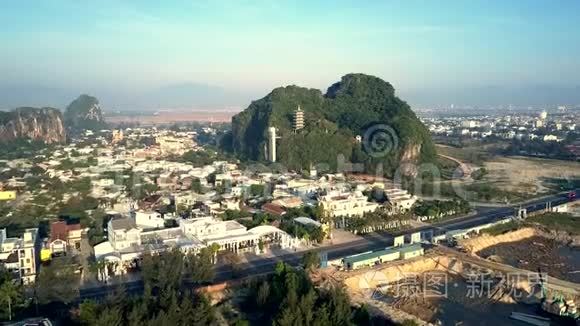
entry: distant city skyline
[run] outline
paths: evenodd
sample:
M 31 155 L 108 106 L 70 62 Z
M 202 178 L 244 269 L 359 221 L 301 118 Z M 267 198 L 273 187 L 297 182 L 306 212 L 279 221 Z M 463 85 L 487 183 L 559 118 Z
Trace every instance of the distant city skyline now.
M 343 75 L 352 72 L 372 74 L 392 83 L 400 96 L 414 106 L 509 104 L 520 105 L 580 104 L 580 34 L 575 26 L 580 6 L 578 1 L 505 1 L 394 1 L 363 5 L 355 1 L 291 1 L 112 1 L 38 0 L 5 3 L 0 14 L 3 27 L 0 31 L 3 49 L 0 53 L 0 109 L 24 105 L 42 105 L 63 107 L 80 93 L 88 93 L 98 97 L 107 109 L 172 108 L 244 108 L 254 99 L 264 96 L 273 88 L 292 84 L 324 90 Z

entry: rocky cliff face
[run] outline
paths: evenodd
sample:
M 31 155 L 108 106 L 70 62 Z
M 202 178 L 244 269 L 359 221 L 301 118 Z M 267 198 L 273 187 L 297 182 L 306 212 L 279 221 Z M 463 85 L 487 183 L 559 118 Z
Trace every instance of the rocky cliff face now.
M 78 130 L 82 130 L 86 129 L 95 130 L 101 129 L 106 127 L 106 124 L 104 120 L 103 115 L 98 99 L 88 95 L 81 95 L 76 99 L 66 108 L 65 115 L 66 126 Z
M 63 116 L 59 110 L 51 108 L 19 108 L 9 112 L 0 112 L 0 142 L 9 142 L 14 140 L 23 138 L 38 141 L 42 141 L 46 143 L 62 143 L 66 141 L 66 134 L 63 121 Z

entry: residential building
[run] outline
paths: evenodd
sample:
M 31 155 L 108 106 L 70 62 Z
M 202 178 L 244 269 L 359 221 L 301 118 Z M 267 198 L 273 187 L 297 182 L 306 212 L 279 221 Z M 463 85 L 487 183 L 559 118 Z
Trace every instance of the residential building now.
M 204 216 L 195 218 L 178 220 L 179 227 L 166 228 L 155 230 L 146 231 L 138 226 L 132 218 L 111 219 L 108 224 L 108 241 L 94 246 L 95 257 L 100 260 L 116 262 L 121 266 L 120 272 L 133 263 L 145 252 L 158 253 L 174 248 L 178 248 L 184 252 L 195 252 L 214 243 L 219 245 L 220 250 L 229 250 L 236 251 L 245 249 L 256 250 L 260 241 L 265 244 L 275 243 L 282 248 L 287 248 L 294 245 L 295 240 L 285 232 L 272 226 L 267 225 L 259 226 L 249 230 L 244 226 L 235 221 L 223 221 L 210 216 Z
M 281 216 L 285 214 L 286 214 L 286 210 L 281 206 L 273 203 L 267 203 L 263 205 L 262 206 L 261 208 L 263 212 L 276 216 Z
M 0 264 L 17 279 L 24 284 L 30 284 L 34 283 L 36 276 L 38 262 L 37 255 L 39 241 L 37 228 L 31 228 L 25 230 L 22 236 L 18 238 L 8 238 L 6 234 L 6 229 L 0 229 Z
M 548 135 L 544 135 L 543 140 L 543 141 L 547 142 L 551 141 L 555 141 L 558 142 L 562 140 L 558 136 L 550 134 Z
M 62 220 L 53 222 L 52 221 L 50 228 L 50 237 L 48 241 L 47 246 L 50 250 L 51 255 L 60 254 L 64 254 L 71 249 L 80 250 L 80 244 L 82 235 L 81 224 L 77 221 L 66 221 Z
M 379 204 L 374 202 L 369 202 L 366 196 L 364 196 L 359 190 L 352 193 L 332 193 L 321 197 L 319 201 L 326 215 L 327 214 L 331 217 L 361 216 L 366 213 L 375 211 L 379 206 Z
M 148 229 L 163 228 L 165 221 L 161 213 L 153 212 L 137 211 L 133 213 L 134 217 L 135 225 L 143 229 Z
M 122 141 L 124 138 L 123 130 L 121 129 L 117 129 L 112 131 L 112 141 L 111 139 L 112 144 L 116 144 Z
M 395 212 L 402 213 L 410 211 L 417 200 L 417 197 L 410 194 L 405 190 L 398 188 L 387 188 L 383 190 L 387 199 L 391 206 L 391 209 Z
M 470 120 L 464 120 L 463 122 L 462 120 L 461 126 L 464 128 L 475 128 L 479 127 L 479 123 L 478 121 Z

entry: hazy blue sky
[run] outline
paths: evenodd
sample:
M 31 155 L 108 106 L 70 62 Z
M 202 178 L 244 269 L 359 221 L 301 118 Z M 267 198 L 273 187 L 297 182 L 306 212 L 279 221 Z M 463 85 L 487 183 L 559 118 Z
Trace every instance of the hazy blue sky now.
M 78 0 L 20 0 L 3 2 L 0 11 L 0 87 L 8 87 L 12 90 L 28 86 L 81 90 L 91 93 L 137 94 L 158 88 L 162 89 L 194 83 L 214 85 L 244 95 L 264 94 L 275 86 L 294 84 L 325 89 L 345 73 L 362 72 L 376 75 L 391 82 L 399 91 L 412 97 L 440 92 L 457 93 L 462 96 L 471 89 L 495 87 L 508 88 L 547 85 L 566 88 L 580 86 L 580 35 L 578 24 L 580 1 L 471 1 L 314 1 L 170 0 L 166 1 Z M 454 98 L 442 99 L 452 104 Z

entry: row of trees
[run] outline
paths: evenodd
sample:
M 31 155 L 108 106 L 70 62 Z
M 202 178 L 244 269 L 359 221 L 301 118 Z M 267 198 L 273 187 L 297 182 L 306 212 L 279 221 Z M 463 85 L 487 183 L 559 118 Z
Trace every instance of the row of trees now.
M 347 293 L 341 287 L 332 287 L 328 289 L 315 287 L 305 270 L 299 270 L 281 262 L 276 265 L 274 274 L 263 282 L 250 285 L 249 294 L 242 307 L 243 311 L 256 317 L 256 324 L 284 326 L 297 325 L 315 325 L 319 326 L 332 325 L 371 325 L 371 319 L 365 307 L 353 308 Z
M 440 200 L 428 201 L 422 201 L 416 204 L 413 210 L 415 215 L 421 217 L 437 218 L 441 218 L 447 216 L 462 214 L 469 212 L 471 208 L 468 201 L 458 199 L 444 201 Z
M 556 159 L 571 160 L 577 159 L 576 157 L 566 146 L 578 138 L 578 136 L 572 133 L 563 142 L 549 141 L 543 141 L 542 139 L 528 140 L 513 140 L 508 146 L 501 150 L 500 154 L 509 155 L 528 155 L 533 156 L 548 157 Z
M 184 281 L 190 281 L 196 283 L 202 283 L 212 281 L 214 274 L 213 268 L 216 247 L 203 248 L 198 254 L 183 255 L 178 249 L 157 255 L 145 255 L 140 265 L 144 284 L 144 291 L 142 296 L 128 296 L 124 289 L 120 288 L 104 302 L 84 301 L 80 306 L 77 321 L 84 325 L 213 325 L 217 319 L 215 309 L 205 295 L 188 290 L 183 287 Z
M 344 219 L 345 229 L 356 234 L 363 234 L 381 230 L 398 229 L 408 224 L 411 217 L 409 214 L 393 214 L 388 212 L 383 209 L 378 209 L 374 211 L 366 213 L 361 217 L 345 217 Z
M 282 217 L 259 212 L 253 214 L 245 211 L 235 210 L 226 210 L 222 216 L 223 220 L 237 220 L 242 224 L 248 228 L 252 228 L 257 226 L 271 223 L 275 221 L 281 222 L 279 228 L 291 235 L 298 238 L 320 243 L 324 240 L 325 236 L 324 232 L 321 227 L 313 225 L 305 225 L 294 222 L 294 219 L 298 217 L 309 217 L 315 220 L 324 221 L 324 213 L 321 206 L 312 207 L 308 206 L 301 206 L 301 207 L 289 209 Z
M 325 234 L 321 227 L 313 225 L 306 225 L 300 224 L 292 220 L 286 219 L 281 222 L 279 227 L 286 232 L 291 235 L 300 239 L 303 239 L 309 242 L 312 241 L 318 243 L 322 243 L 325 237 Z

